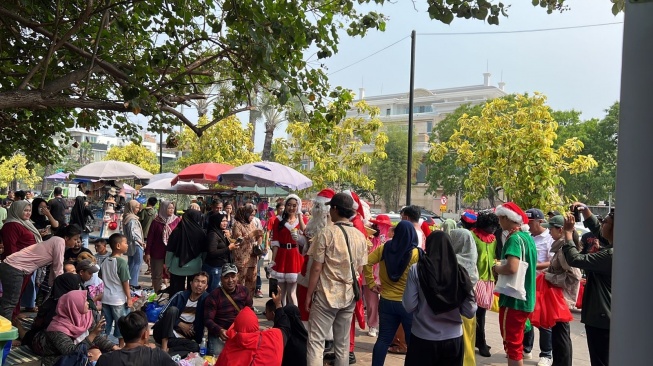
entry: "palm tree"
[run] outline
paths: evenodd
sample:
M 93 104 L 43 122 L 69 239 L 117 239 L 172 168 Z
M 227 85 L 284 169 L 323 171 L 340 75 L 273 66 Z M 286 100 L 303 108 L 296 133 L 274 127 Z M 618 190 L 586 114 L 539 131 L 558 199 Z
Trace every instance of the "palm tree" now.
M 262 161 L 270 160 L 274 132 L 281 123 L 287 120 L 286 114 L 282 107 L 277 104 L 277 99 L 271 93 L 267 92 L 261 96 L 259 108 L 261 116 L 264 120 L 265 130 L 265 136 L 262 154 Z

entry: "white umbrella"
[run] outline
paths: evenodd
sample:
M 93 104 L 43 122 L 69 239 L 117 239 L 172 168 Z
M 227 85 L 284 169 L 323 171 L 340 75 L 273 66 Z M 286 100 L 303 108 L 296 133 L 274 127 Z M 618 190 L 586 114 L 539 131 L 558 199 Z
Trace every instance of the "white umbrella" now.
M 168 173 L 161 173 L 153 175 L 149 180 L 149 183 L 152 183 L 159 180 L 163 179 L 168 178 L 172 179 L 177 176 L 176 174 L 171 172 L 166 172 Z
M 304 175 L 293 169 L 284 165 L 274 162 L 262 161 L 243 165 L 230 170 L 220 175 L 218 179 L 219 183 L 244 186 L 275 187 L 285 187 L 294 190 L 301 190 L 312 186 L 312 181 Z
M 200 191 L 208 190 L 208 187 L 197 183 L 191 182 L 180 182 L 173 186 L 171 186 L 171 182 L 173 178 L 163 178 L 165 179 L 160 179 L 141 188 L 140 191 L 143 192 L 166 193 L 179 194 L 194 194 Z
M 104 180 L 133 179 L 147 179 L 152 178 L 153 174 L 133 164 L 117 161 L 110 160 L 106 161 L 102 161 L 89 164 L 81 168 L 74 173 L 74 178 L 82 178 Z

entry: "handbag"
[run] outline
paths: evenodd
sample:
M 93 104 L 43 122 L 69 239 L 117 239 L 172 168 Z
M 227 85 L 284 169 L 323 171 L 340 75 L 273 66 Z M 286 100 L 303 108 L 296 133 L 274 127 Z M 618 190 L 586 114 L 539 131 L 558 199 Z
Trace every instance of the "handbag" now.
M 478 280 L 474 288 L 477 305 L 485 309 L 490 309 L 492 305 L 493 301 L 495 285 L 494 281 Z
M 347 247 L 349 255 L 352 278 L 353 284 L 352 283 L 354 294 L 354 298 L 355 302 L 359 301 L 361 296 L 361 292 L 357 278 L 355 275 L 356 271 L 355 271 L 350 247 L 347 233 L 341 225 L 335 225 L 339 227 L 345 237 Z
M 525 279 L 529 264 L 524 261 L 525 257 L 525 248 L 523 240 L 519 237 L 521 245 L 521 256 L 517 272 L 511 275 L 499 275 L 495 288 L 495 292 L 509 296 L 519 300 L 526 301 Z M 501 260 L 502 266 L 506 263 L 505 259 Z

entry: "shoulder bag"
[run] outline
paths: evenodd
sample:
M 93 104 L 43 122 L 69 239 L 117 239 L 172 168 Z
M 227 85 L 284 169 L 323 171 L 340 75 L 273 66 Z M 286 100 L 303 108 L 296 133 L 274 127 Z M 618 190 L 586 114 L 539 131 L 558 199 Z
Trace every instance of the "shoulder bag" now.
M 348 236 L 344 228 L 340 225 L 335 225 L 339 227 L 345 237 L 347 247 L 349 255 L 351 272 L 352 276 L 353 284 L 352 283 L 354 294 L 354 299 L 357 303 L 361 296 L 361 292 L 359 284 L 354 267 L 352 255 L 350 246 Z
M 238 313 L 241 311 L 240 307 L 239 307 L 230 295 L 221 287 L 221 289 L 223 293 L 227 298 L 233 306 L 234 306 Z
M 516 273 L 509 275 L 499 275 L 495 288 L 495 292 L 509 296 L 523 301 L 526 300 L 525 279 L 527 270 L 529 266 L 528 262 L 525 262 L 525 246 L 522 238 L 518 236 L 521 244 L 521 256 L 519 266 Z M 501 260 L 502 265 L 506 263 L 505 259 Z

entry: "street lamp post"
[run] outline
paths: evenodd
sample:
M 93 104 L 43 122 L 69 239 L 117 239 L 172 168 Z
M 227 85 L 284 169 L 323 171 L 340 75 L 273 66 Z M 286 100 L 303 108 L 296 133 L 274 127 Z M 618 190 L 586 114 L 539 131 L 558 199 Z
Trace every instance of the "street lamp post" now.
M 410 78 L 409 105 L 408 135 L 408 148 L 406 194 L 406 206 L 411 205 L 412 171 L 413 145 L 413 115 L 414 93 L 415 56 L 416 32 L 414 29 L 411 33 L 411 55 Z

